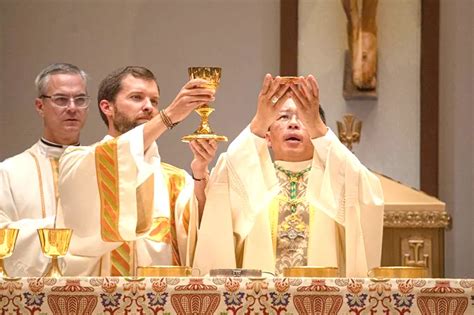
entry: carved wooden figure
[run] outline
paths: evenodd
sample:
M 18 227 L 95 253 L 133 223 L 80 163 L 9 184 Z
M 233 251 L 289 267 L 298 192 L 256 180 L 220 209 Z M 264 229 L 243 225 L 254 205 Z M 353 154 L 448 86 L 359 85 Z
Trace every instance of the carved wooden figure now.
M 348 41 L 352 64 L 352 81 L 358 90 L 367 91 L 375 90 L 376 86 L 377 60 L 377 34 L 376 15 L 378 0 L 361 0 L 361 7 L 359 11 L 358 0 L 341 0 L 348 20 L 347 25 Z

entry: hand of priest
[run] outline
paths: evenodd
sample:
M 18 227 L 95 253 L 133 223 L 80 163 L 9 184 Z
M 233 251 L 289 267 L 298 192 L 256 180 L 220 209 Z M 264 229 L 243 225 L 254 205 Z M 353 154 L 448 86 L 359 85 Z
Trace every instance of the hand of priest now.
M 179 92 L 173 101 L 165 110 L 166 115 L 170 118 L 172 123 L 177 123 L 183 120 L 195 109 L 210 102 L 214 101 L 215 90 L 206 87 L 207 81 L 200 79 L 192 79 L 185 84 Z
M 193 153 L 194 157 L 191 163 L 192 174 L 195 181 L 200 181 L 207 178 L 209 173 L 208 168 L 210 162 L 214 159 L 217 149 L 217 141 L 213 140 L 198 139 L 190 142 L 189 144 L 190 148 Z
M 325 135 L 327 131 L 327 128 L 320 115 L 319 106 L 320 108 L 319 95 L 319 87 L 314 75 L 310 75 L 305 78 L 303 77 L 299 77 L 296 84 L 290 84 L 291 96 L 297 107 L 298 118 L 303 123 L 310 134 L 311 138 L 317 138 Z
M 287 93 L 290 86 L 283 84 L 280 77 L 272 78 L 271 74 L 266 74 L 261 90 L 258 97 L 257 111 L 250 125 L 251 132 L 263 138 L 271 125 L 276 119 L 278 114 L 278 110 L 287 100 L 291 96 Z

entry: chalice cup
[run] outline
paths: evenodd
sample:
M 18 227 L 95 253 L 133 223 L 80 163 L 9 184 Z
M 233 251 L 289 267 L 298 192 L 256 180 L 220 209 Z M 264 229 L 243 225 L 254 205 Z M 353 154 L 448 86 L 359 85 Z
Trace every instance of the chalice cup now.
M 299 77 L 295 76 L 281 76 L 280 82 L 283 84 L 288 84 L 290 83 L 297 84 Z
M 2 228 L 0 231 L 0 277 L 4 278 L 5 277 L 9 277 L 4 267 L 3 259 L 10 256 L 13 252 L 18 234 L 19 229 L 7 228 Z
M 228 141 L 227 137 L 220 135 L 215 134 L 211 128 L 209 124 L 209 116 L 215 109 L 208 104 L 204 104 L 195 110 L 200 117 L 201 121 L 200 125 L 193 134 L 187 135 L 181 138 L 183 142 L 189 142 L 198 139 L 213 139 L 217 141 Z M 217 67 L 189 67 L 188 71 L 190 79 L 197 79 L 197 78 L 206 80 L 208 83 L 206 87 L 211 89 L 216 90 L 219 85 L 221 76 L 221 68 Z
M 37 230 L 39 237 L 42 251 L 44 255 L 51 258 L 51 261 L 43 275 L 45 277 L 52 277 L 57 278 L 63 275 L 58 263 L 58 258 L 66 255 L 68 250 L 72 234 L 72 229 L 62 228 L 42 228 Z

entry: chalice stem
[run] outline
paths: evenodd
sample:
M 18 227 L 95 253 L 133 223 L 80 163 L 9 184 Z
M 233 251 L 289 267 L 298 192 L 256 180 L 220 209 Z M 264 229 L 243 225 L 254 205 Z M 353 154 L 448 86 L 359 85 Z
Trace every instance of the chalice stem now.
M 3 258 L 0 258 L 0 277 L 3 278 L 8 277 L 8 275 L 5 269 L 4 264 Z
M 213 132 L 209 124 L 209 116 L 214 110 L 214 108 L 209 107 L 207 104 L 200 107 L 195 110 L 199 115 L 201 117 L 201 121 L 200 125 L 196 131 L 195 132 L 195 133 L 200 134 L 213 134 Z
M 58 258 L 58 256 L 52 256 L 52 258 L 51 262 L 44 275 L 44 277 L 49 277 L 58 278 L 63 276 L 61 271 L 59 267 Z

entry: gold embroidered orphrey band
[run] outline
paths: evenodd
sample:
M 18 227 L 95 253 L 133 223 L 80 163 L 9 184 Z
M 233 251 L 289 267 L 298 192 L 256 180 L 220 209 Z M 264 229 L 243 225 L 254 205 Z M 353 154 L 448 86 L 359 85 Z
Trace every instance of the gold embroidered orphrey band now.
M 397 211 L 386 211 L 384 215 L 384 227 L 403 228 L 409 228 L 413 227 L 420 228 L 448 228 L 450 221 L 450 216 L 444 211 L 405 211 L 399 210 Z

